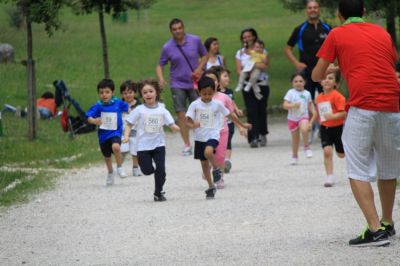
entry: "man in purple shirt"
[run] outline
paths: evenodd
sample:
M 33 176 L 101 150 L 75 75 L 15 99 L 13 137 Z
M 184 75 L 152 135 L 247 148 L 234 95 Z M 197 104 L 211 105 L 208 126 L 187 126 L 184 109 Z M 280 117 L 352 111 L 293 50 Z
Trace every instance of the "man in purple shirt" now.
M 163 67 L 170 62 L 170 79 L 174 108 L 178 117 L 178 124 L 181 129 L 181 134 L 184 144 L 183 155 L 192 155 L 192 150 L 189 137 L 189 129 L 186 124 L 186 120 L 185 115 L 186 111 L 187 101 L 191 102 L 198 98 L 197 93 L 193 85 L 193 80 L 200 78 L 202 71 L 207 60 L 207 52 L 199 37 L 195 35 L 185 33 L 183 21 L 179 19 L 175 18 L 170 21 L 169 26 L 172 38 L 164 44 L 160 58 L 159 63 L 156 68 L 156 72 L 161 88 L 165 87 L 166 83 L 163 73 Z

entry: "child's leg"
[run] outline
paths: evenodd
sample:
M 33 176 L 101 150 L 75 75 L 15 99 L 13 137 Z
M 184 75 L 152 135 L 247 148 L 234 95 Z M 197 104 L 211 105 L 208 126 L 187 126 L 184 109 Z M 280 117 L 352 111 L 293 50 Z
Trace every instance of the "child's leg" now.
M 305 149 L 306 148 L 308 148 L 309 144 L 309 138 L 308 140 L 309 133 L 308 124 L 308 120 L 303 120 L 299 122 L 299 126 L 303 141 Z
M 241 71 L 239 78 L 237 87 L 236 87 L 235 91 L 241 91 L 244 84 L 245 79 L 248 77 L 248 72 L 245 72 Z
M 120 147 L 120 144 L 118 143 L 113 143 L 112 146 L 112 150 L 116 160 L 117 167 L 121 167 L 122 165 L 122 155 Z
M 224 129 L 221 131 L 220 132 L 220 136 L 219 143 L 215 151 L 214 157 L 216 165 L 221 169 L 223 169 L 225 164 L 225 158 L 227 147 L 229 131 L 227 125 L 226 125 Z
M 212 181 L 210 170 L 210 165 L 208 160 L 200 160 L 203 174 L 210 188 L 214 186 L 213 179 Z
M 166 180 L 165 163 L 165 148 L 164 146 L 162 147 L 157 147 L 153 152 L 153 157 L 155 164 L 154 179 L 155 177 L 155 190 L 154 195 L 160 195 L 163 190 L 163 186 L 164 186 Z
M 235 128 L 235 127 L 234 123 L 228 123 L 229 132 L 227 146 L 227 150 L 225 156 L 226 159 L 229 160 L 231 159 L 232 151 L 232 139 L 234 134 Z
M 112 159 L 111 157 L 104 157 L 104 158 L 108 172 L 108 173 L 112 173 L 113 172 Z
M 206 146 L 204 153 L 204 155 L 207 159 L 210 164 L 211 164 L 213 168 L 218 168 L 218 165 L 216 163 L 214 153 L 214 147 L 210 146 Z
M 152 159 L 152 151 L 139 151 L 137 152 L 139 165 L 143 174 L 146 175 L 150 175 L 154 173 L 154 169 Z
M 262 72 L 261 70 L 255 67 L 254 67 L 250 73 L 249 83 L 254 87 L 254 85 L 256 85 Z M 260 90 L 259 91 L 260 93 Z
M 134 168 L 139 167 L 139 164 L 137 155 L 132 155 L 132 160 L 133 166 Z
M 299 129 L 297 129 L 291 132 L 292 141 L 291 145 L 292 149 L 292 156 L 293 158 L 297 158 L 298 156 L 298 151 L 300 138 L 299 133 Z
M 324 155 L 324 164 L 326 172 L 326 175 L 329 176 L 333 175 L 333 147 L 330 145 L 323 147 Z

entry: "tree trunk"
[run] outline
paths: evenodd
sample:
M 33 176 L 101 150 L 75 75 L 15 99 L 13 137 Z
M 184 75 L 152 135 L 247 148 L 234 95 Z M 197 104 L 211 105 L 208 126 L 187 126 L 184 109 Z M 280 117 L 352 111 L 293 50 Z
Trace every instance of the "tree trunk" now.
M 104 74 L 104 78 L 108 78 L 110 77 L 109 70 L 108 53 L 107 42 L 105 27 L 104 22 L 104 18 L 103 11 L 99 11 L 99 20 L 101 37 L 102 47 L 103 56 Z
M 395 20 L 396 14 L 396 10 L 393 5 L 390 7 L 386 8 L 386 24 L 387 30 L 391 37 L 396 48 L 398 47 L 396 29 L 396 25 Z
M 33 49 L 32 26 L 29 20 L 28 15 L 26 20 L 27 30 L 27 53 L 28 57 L 27 62 L 27 79 L 28 101 L 28 109 L 27 113 L 28 121 L 28 138 L 31 140 L 35 139 L 37 134 L 37 129 L 36 96 L 35 98 L 36 91 L 35 68 L 35 63 L 33 59 Z

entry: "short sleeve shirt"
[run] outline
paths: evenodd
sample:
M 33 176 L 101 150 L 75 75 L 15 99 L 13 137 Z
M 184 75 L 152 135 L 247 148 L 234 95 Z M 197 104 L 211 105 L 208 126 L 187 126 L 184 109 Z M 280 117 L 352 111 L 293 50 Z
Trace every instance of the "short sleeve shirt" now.
M 332 90 L 329 94 L 323 93 L 319 94 L 317 98 L 316 99 L 317 112 L 319 116 L 320 123 L 324 126 L 329 127 L 336 127 L 344 124 L 344 118 L 333 120 L 329 120 L 321 121 L 325 119 L 322 118 L 324 112 L 329 112 L 333 114 L 340 112 L 345 111 L 345 97 L 336 90 Z
M 318 23 L 316 27 L 308 22 L 304 22 L 308 24 L 307 25 L 302 33 L 302 37 L 303 51 L 299 51 L 300 55 L 299 61 L 304 63 L 311 68 L 315 66 L 318 60 L 316 54 L 328 35 L 328 30 L 323 26 L 321 22 Z M 301 28 L 304 23 L 303 23 L 297 27 L 293 30 L 292 34 L 286 44 L 293 47 L 297 44 Z
M 175 122 L 170 112 L 163 106 L 165 105 L 158 104 L 154 107 L 149 107 L 143 104 L 133 110 L 128 116 L 126 120 L 129 124 L 136 126 L 137 134 L 136 136 L 137 140 L 137 151 L 155 150 L 155 148 L 165 146 L 165 136 L 163 128 L 164 125 L 171 125 Z
M 288 112 L 288 117 L 287 115 L 288 120 L 297 121 L 299 121 L 303 119 L 309 119 L 309 113 L 308 106 L 311 101 L 312 103 L 312 100 L 310 92 L 306 90 L 299 91 L 293 88 L 288 91 L 284 97 L 284 100 L 288 101 L 290 103 L 300 103 L 300 107 L 295 109 L 289 109 Z
M 333 62 L 337 59 L 341 72 L 346 80 L 349 92 L 348 106 L 352 106 L 368 110 L 386 112 L 399 112 L 399 106 L 400 88 L 397 80 L 394 66 L 397 59 L 397 54 L 390 36 L 382 27 L 374 24 L 361 22 L 363 23 L 350 23 L 333 29 L 317 54 L 317 56 L 329 62 Z
M 127 112 L 128 110 L 128 104 L 120 99 L 113 98 L 109 104 L 105 104 L 99 101 L 89 109 L 86 113 L 86 117 L 101 118 L 102 122 L 102 126 L 99 127 L 98 132 L 98 136 L 100 144 L 113 137 L 117 137 L 121 138 L 122 134 L 123 124 L 122 117 L 122 113 Z
M 185 42 L 180 46 L 183 52 L 186 56 L 189 62 L 188 63 L 178 47 L 178 43 L 172 38 L 164 44 L 159 61 L 159 65 L 163 66 L 170 63 L 170 79 L 171 87 L 177 89 L 193 89 L 192 73 L 198 66 L 199 61 L 199 57 L 206 56 L 207 52 L 199 37 L 195 35 L 189 34 L 185 34 Z
M 197 141 L 205 142 L 211 139 L 219 140 L 221 127 L 221 115 L 226 116 L 230 113 L 228 109 L 224 107 L 222 103 L 214 99 L 207 103 L 205 103 L 199 98 L 190 104 L 186 113 L 186 117 L 190 118 L 194 121 L 199 121 L 201 127 L 194 129 L 194 139 Z

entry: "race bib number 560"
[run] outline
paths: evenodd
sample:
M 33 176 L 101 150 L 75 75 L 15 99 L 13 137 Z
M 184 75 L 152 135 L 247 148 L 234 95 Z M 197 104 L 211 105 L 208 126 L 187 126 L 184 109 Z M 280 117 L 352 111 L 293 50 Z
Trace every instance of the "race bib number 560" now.
M 162 115 L 158 114 L 150 114 L 146 116 L 145 123 L 145 131 L 149 133 L 156 133 L 160 132 L 163 125 L 163 119 Z

